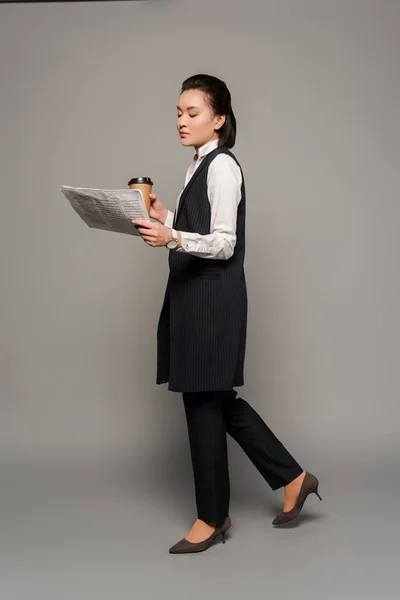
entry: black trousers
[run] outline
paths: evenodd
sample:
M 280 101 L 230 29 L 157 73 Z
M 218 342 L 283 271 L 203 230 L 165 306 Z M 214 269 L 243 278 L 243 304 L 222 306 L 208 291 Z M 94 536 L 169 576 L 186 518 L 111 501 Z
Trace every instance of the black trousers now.
M 195 491 L 198 518 L 209 523 L 222 523 L 229 512 L 230 489 L 226 432 L 235 439 L 270 486 L 274 490 L 286 485 L 301 474 L 303 470 L 252 407 L 233 390 L 229 391 L 194 393 L 183 393 L 194 477 Z

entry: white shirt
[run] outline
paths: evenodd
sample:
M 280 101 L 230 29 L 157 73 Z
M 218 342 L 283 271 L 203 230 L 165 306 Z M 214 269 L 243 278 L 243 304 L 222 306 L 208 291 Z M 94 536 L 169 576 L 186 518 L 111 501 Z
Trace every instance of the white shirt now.
M 205 258 L 227 260 L 232 256 L 236 243 L 236 232 L 237 210 L 241 197 L 242 176 L 240 168 L 234 160 L 228 154 L 218 154 L 208 167 L 207 189 L 211 210 L 210 234 L 202 235 L 198 233 L 186 232 L 181 232 L 182 247 L 176 250 Z M 206 155 L 213 150 L 218 147 L 218 140 L 214 140 L 199 148 L 197 155 L 197 160 L 194 160 L 187 170 L 184 189 Z M 166 226 L 172 228 L 174 216 L 173 211 L 169 211 L 165 222 Z M 178 208 L 183 189 L 177 200 L 176 209 Z

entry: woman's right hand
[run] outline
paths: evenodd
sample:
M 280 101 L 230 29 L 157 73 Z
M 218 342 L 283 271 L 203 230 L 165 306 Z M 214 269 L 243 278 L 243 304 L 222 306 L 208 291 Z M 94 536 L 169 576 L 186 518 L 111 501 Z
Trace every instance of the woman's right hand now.
M 154 194 L 150 194 L 150 200 L 151 202 L 149 214 L 150 218 L 156 219 L 157 220 L 164 224 L 166 219 L 168 215 L 168 210 L 162 204 L 159 198 Z

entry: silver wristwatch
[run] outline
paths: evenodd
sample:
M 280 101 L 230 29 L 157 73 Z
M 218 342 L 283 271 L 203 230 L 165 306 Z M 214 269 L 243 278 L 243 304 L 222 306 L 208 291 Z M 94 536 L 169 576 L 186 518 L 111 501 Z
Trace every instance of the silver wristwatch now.
M 173 228 L 172 230 L 172 239 L 170 240 L 166 243 L 166 247 L 171 250 L 176 250 L 179 244 L 179 240 L 177 234 L 177 233 Z

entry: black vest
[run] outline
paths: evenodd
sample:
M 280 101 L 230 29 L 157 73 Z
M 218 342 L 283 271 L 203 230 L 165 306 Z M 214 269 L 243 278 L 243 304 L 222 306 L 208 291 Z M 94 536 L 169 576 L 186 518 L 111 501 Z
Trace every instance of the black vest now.
M 243 384 L 243 374 L 247 321 L 247 296 L 244 269 L 245 243 L 245 187 L 243 178 L 241 199 L 237 213 L 236 244 L 233 255 L 227 260 L 205 259 L 180 251 L 170 251 L 169 256 L 170 273 L 158 327 L 158 358 L 157 383 L 169 382 L 169 390 L 187 392 L 227 390 Z M 173 226 L 179 231 L 196 232 L 204 235 L 210 233 L 211 208 L 207 193 L 207 177 L 209 164 L 219 154 L 224 153 L 229 155 L 240 165 L 232 153 L 226 148 L 218 147 L 207 155 L 195 172 L 182 193 Z

